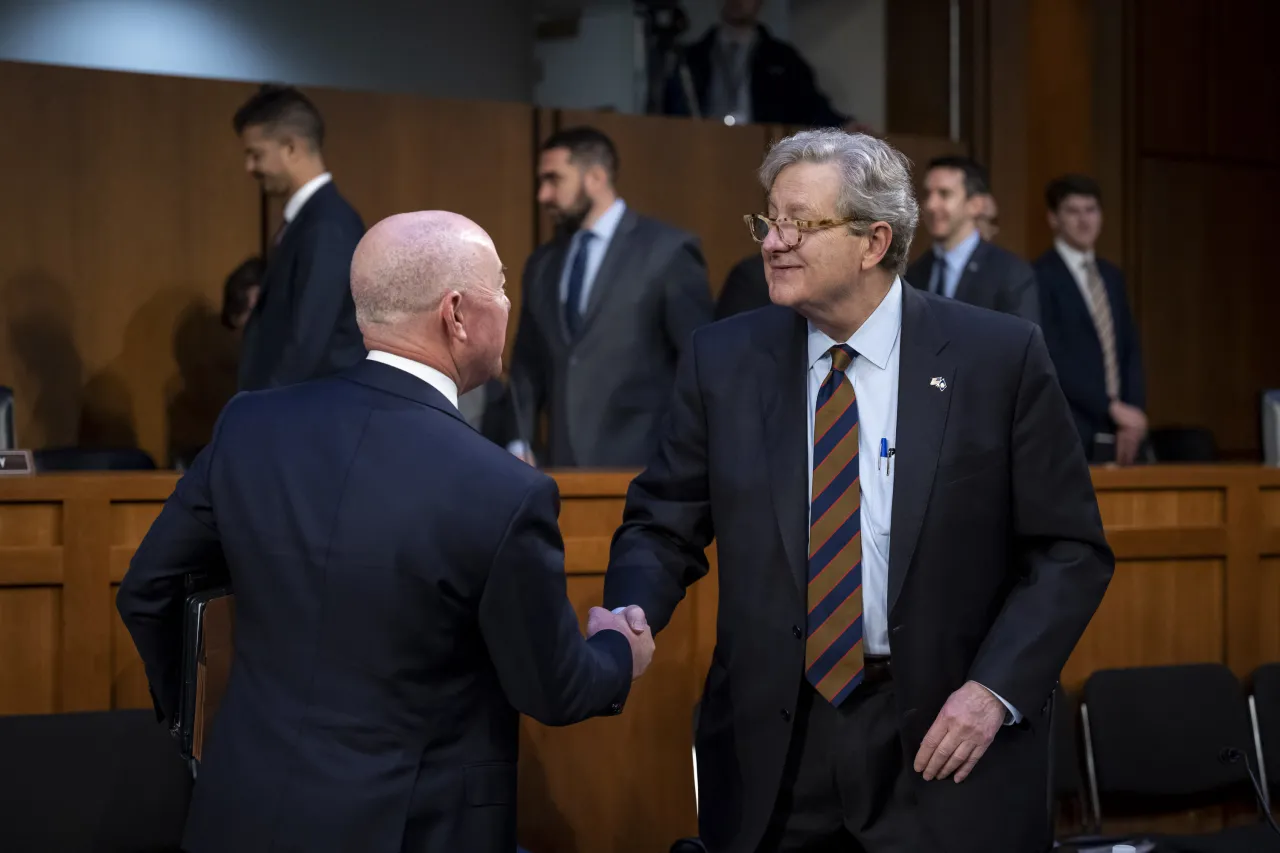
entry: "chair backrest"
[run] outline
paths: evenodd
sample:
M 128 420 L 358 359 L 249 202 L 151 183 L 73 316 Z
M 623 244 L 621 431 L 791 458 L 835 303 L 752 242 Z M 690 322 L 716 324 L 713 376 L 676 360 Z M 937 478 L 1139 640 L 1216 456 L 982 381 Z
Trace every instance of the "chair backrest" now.
M 96 448 L 62 447 L 39 449 L 33 452 L 34 465 L 38 472 L 47 471 L 155 470 L 156 466 L 151 456 L 141 449 L 133 448 Z
M 1209 429 L 1177 427 L 1152 429 L 1148 439 L 1156 462 L 1213 462 L 1217 460 L 1217 449 L 1213 434 Z
M 5 770 L 0 776 L 0 849 L 52 852 L 91 851 L 98 853 L 153 853 L 179 850 L 192 786 L 191 775 L 172 738 L 151 711 L 115 711 L 0 717 L 0 752 Z
M 1085 684 L 1084 697 L 1089 752 L 1094 773 L 1092 781 L 1100 818 L 1110 806 L 1122 811 L 1171 811 L 1238 798 L 1253 800 L 1244 766 L 1223 762 L 1222 751 L 1229 747 L 1251 752 L 1253 743 L 1251 725 L 1242 687 L 1231 671 L 1218 663 L 1095 671 Z
M 1273 803 L 1280 798 L 1280 663 L 1271 663 L 1258 668 L 1251 676 L 1253 701 L 1257 727 L 1259 763 Z
M 17 448 L 13 413 L 14 397 L 12 389 L 4 386 L 0 386 L 0 450 L 9 450 Z
M 1264 458 L 1264 463 L 1269 466 L 1280 466 L 1280 388 L 1264 392 L 1262 402 L 1262 423 Z

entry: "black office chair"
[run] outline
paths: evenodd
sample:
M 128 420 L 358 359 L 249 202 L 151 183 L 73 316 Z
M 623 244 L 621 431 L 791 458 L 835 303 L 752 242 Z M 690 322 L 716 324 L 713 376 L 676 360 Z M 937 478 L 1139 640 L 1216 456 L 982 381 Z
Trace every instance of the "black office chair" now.
M 1218 460 L 1218 452 L 1213 434 L 1209 429 L 1187 427 L 1156 428 L 1150 431 L 1148 441 L 1154 460 L 1161 463 L 1210 463 Z
M 1280 806 L 1280 663 L 1270 663 L 1262 666 L 1255 670 L 1250 679 L 1251 684 L 1250 707 L 1256 735 L 1256 765 L 1267 802 L 1269 807 Z
M 192 778 L 171 737 L 149 709 L 0 717 L 0 748 L 4 769 L 0 776 L 0 849 L 46 853 L 178 853 L 192 787 Z
M 36 472 L 71 471 L 142 470 L 156 470 L 156 465 L 151 456 L 139 448 L 102 448 L 59 447 L 35 450 L 32 455 Z
M 14 403 L 14 395 L 11 388 L 4 386 L 0 386 L 0 450 L 9 450 L 16 449 L 16 440 L 13 409 Z
M 1098 671 L 1085 684 L 1081 718 L 1086 744 L 1091 804 L 1099 824 L 1106 816 L 1152 815 L 1235 802 L 1254 802 L 1253 790 L 1244 766 L 1226 760 L 1228 750 L 1252 751 L 1252 726 L 1241 686 L 1229 669 L 1217 663 Z M 1211 853 L 1280 851 L 1280 840 L 1263 823 L 1199 836 L 1152 836 L 1160 850 Z

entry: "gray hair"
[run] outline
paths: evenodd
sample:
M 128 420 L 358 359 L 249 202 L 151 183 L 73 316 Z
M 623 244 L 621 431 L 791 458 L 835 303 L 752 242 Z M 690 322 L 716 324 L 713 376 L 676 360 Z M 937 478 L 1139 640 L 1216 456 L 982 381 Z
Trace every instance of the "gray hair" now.
M 888 223 L 892 231 L 892 240 L 879 265 L 899 275 L 906 269 L 909 249 L 918 222 L 919 210 L 912 183 L 909 159 L 889 144 L 872 136 L 830 129 L 801 132 L 780 140 L 769 151 L 759 170 L 759 178 L 766 192 L 771 191 L 776 178 L 784 168 L 799 163 L 831 163 L 837 166 L 841 177 L 841 185 L 837 203 L 838 217 Z M 851 230 L 861 233 L 851 224 Z

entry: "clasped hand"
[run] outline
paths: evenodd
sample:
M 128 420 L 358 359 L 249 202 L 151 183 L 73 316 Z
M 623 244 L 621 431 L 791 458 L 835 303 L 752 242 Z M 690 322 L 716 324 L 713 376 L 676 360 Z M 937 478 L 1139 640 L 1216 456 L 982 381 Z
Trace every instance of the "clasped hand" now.
M 617 630 L 627 639 L 632 651 L 633 667 L 632 680 L 639 678 L 650 665 L 655 649 L 655 643 L 642 608 L 632 605 L 617 613 L 598 607 L 592 607 L 589 612 L 586 636 L 591 637 L 603 630 Z

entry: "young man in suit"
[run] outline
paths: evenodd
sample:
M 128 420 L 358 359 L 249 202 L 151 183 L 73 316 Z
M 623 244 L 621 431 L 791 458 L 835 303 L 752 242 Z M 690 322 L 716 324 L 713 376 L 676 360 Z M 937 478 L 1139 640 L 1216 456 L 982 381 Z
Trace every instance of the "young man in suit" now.
M 236 112 L 233 123 L 246 152 L 245 169 L 260 182 L 264 193 L 285 200 L 282 225 L 268 249 L 267 266 L 259 299 L 245 326 L 239 374 L 241 391 L 283 386 L 333 374 L 358 362 L 365 355 L 351 300 L 349 274 L 352 255 L 365 229 L 359 215 L 338 192 L 321 156 L 325 128 L 319 112 L 305 96 L 291 87 L 265 86 Z
M 509 307 L 502 265 L 487 233 L 456 213 L 430 212 L 391 217 L 374 227 L 354 255 L 351 285 L 369 357 L 336 377 L 236 397 L 223 411 L 211 445 L 197 457 L 137 550 L 118 594 L 118 607 L 144 662 L 159 712 L 172 721 L 180 686 L 185 574 L 202 571 L 228 579 L 236 598 L 235 650 L 226 692 L 204 749 L 182 847 L 191 853 L 305 849 L 311 853 L 509 853 L 515 849 L 519 712 L 554 726 L 621 711 L 631 683 L 652 659 L 652 638 L 639 613 L 615 614 L 593 608 L 584 642 L 566 591 L 556 483 L 477 434 L 457 410 L 457 396 L 499 374 Z
M 714 540 L 718 549 L 718 629 L 697 732 L 701 836 L 711 852 L 858 850 L 874 853 L 1043 851 L 1052 844 L 1049 798 L 1051 696 L 1060 671 L 1103 596 L 1113 568 L 1087 466 L 1039 330 L 1028 322 L 906 287 L 900 279 L 918 215 L 906 159 L 881 139 L 822 130 L 788 137 L 773 148 L 760 171 L 769 210 L 751 221 L 765 256 L 772 305 L 696 331 L 683 359 L 659 453 L 628 491 L 623 524 L 613 540 L 604 593 L 605 607 L 641 606 L 655 632 L 664 629 L 687 587 L 709 571 L 704 549 Z
M 1049 224 L 1055 236 L 1054 246 L 1033 263 L 1041 290 L 1045 338 L 1088 456 L 1092 461 L 1130 464 L 1136 461 L 1147 434 L 1144 373 L 1137 327 L 1130 312 L 1123 274 L 1118 267 L 1095 255 L 1095 246 L 1102 227 L 1101 190 L 1093 179 L 1080 175 L 1067 175 L 1050 182 L 1045 190 Z
M 920 289 L 982 307 L 1015 315 L 1036 323 L 1040 320 L 1039 295 L 1032 268 L 1019 257 L 983 239 L 976 222 L 984 212 L 990 189 L 985 169 L 967 157 L 945 156 L 931 161 L 924 177 L 922 215 L 924 226 L 934 242 L 932 248 L 907 269 L 906 277 L 909 283 Z
M 632 211 L 614 188 L 619 160 L 612 140 L 594 128 L 560 130 L 543 144 L 538 171 L 538 201 L 557 225 L 557 237 L 533 252 L 524 269 L 521 317 L 510 367 L 509 400 L 525 440 L 511 444 L 512 451 L 537 464 L 559 467 L 642 467 L 657 445 L 659 425 L 668 405 L 677 361 L 694 329 L 712 320 L 713 308 L 704 259 L 696 236 Z M 544 412 L 549 436 L 532 453 L 526 445 Z

